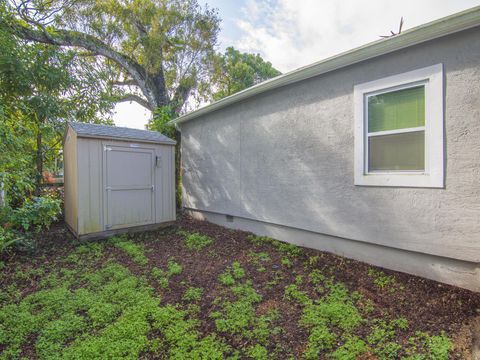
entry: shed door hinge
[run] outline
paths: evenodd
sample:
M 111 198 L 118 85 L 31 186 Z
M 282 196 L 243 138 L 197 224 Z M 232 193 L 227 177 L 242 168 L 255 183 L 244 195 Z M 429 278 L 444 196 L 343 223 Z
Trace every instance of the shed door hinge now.
M 152 185 L 151 187 L 151 191 L 154 192 L 155 190 L 155 185 Z
M 108 185 L 105 189 L 107 190 L 105 191 L 110 191 L 113 189 L 109 186 Z
M 106 230 L 111 229 L 112 225 L 105 225 L 105 228 Z
M 110 151 L 113 149 L 110 147 L 104 146 L 104 151 Z

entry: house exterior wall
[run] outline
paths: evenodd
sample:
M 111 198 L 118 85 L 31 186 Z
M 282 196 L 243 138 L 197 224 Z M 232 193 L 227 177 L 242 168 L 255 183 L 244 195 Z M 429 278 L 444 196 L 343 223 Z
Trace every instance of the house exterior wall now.
M 65 136 L 63 157 L 64 155 L 64 207 L 65 221 L 72 230 L 78 232 L 77 211 L 78 206 L 77 201 L 77 189 L 78 185 L 77 180 L 77 139 L 76 135 L 71 128 L 68 128 Z
M 317 241 L 310 239 L 306 245 L 343 254 L 348 256 L 470 288 L 480 290 L 480 28 L 477 27 L 379 57 L 271 91 L 179 125 L 182 133 L 183 182 L 185 207 L 219 222 L 218 214 L 234 215 L 235 221 L 226 225 L 250 229 L 245 223 L 250 221 L 317 234 Z M 355 85 L 428 66 L 443 63 L 445 90 L 445 189 L 354 186 L 354 118 L 353 89 Z M 340 244 L 346 241 L 378 246 L 383 252 L 373 252 L 384 259 L 357 256 L 325 245 L 324 236 Z M 393 249 L 406 251 L 424 262 L 423 270 L 407 267 Z M 444 273 L 439 275 L 430 271 L 427 263 L 436 260 Z M 290 240 L 286 230 L 276 236 L 283 240 L 301 243 L 301 237 Z M 454 271 L 462 271 L 462 281 L 455 277 Z M 451 261 L 464 264 L 458 267 L 452 266 Z M 386 255 L 391 248 L 391 257 Z
M 78 189 L 75 190 L 75 195 L 66 200 L 66 206 L 71 214 L 78 212 L 77 228 L 69 224 L 78 236 L 105 232 L 103 170 L 103 145 L 129 146 L 134 142 L 128 141 L 110 140 L 78 137 L 76 143 L 76 158 L 69 158 L 68 162 L 70 167 L 74 161 L 78 170 L 76 181 Z M 149 143 L 134 143 L 155 150 L 155 155 L 160 157 L 161 161 L 160 166 L 155 168 L 155 219 L 154 223 L 158 224 L 175 220 L 176 215 L 174 181 L 174 146 Z

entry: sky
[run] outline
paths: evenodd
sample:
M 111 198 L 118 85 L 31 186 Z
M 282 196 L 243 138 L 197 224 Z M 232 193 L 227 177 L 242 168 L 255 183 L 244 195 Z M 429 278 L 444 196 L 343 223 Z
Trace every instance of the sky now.
M 402 15 L 404 19 L 403 30 L 476 6 L 480 6 L 480 0 L 312 0 L 199 0 L 199 3 L 218 9 L 219 15 L 222 20 L 218 51 L 222 51 L 230 45 L 243 52 L 258 53 L 266 60 L 271 62 L 273 66 L 284 73 L 379 39 L 381 35 L 388 35 L 391 30 L 397 32 Z M 151 114 L 137 103 L 123 103 L 116 106 L 114 120 L 116 125 L 143 129 Z

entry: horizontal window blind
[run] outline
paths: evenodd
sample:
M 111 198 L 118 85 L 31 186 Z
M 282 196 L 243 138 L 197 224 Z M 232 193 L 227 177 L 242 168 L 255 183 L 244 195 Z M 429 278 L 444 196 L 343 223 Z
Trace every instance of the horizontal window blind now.
M 368 133 L 408 128 L 421 127 L 425 125 L 425 87 L 423 86 L 414 87 L 390 92 L 368 97 Z

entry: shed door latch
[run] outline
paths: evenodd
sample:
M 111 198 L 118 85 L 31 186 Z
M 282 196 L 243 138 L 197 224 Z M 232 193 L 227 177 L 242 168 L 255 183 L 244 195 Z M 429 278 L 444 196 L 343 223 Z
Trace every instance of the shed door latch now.
M 152 185 L 151 187 L 151 191 L 154 192 L 155 190 L 155 185 Z

